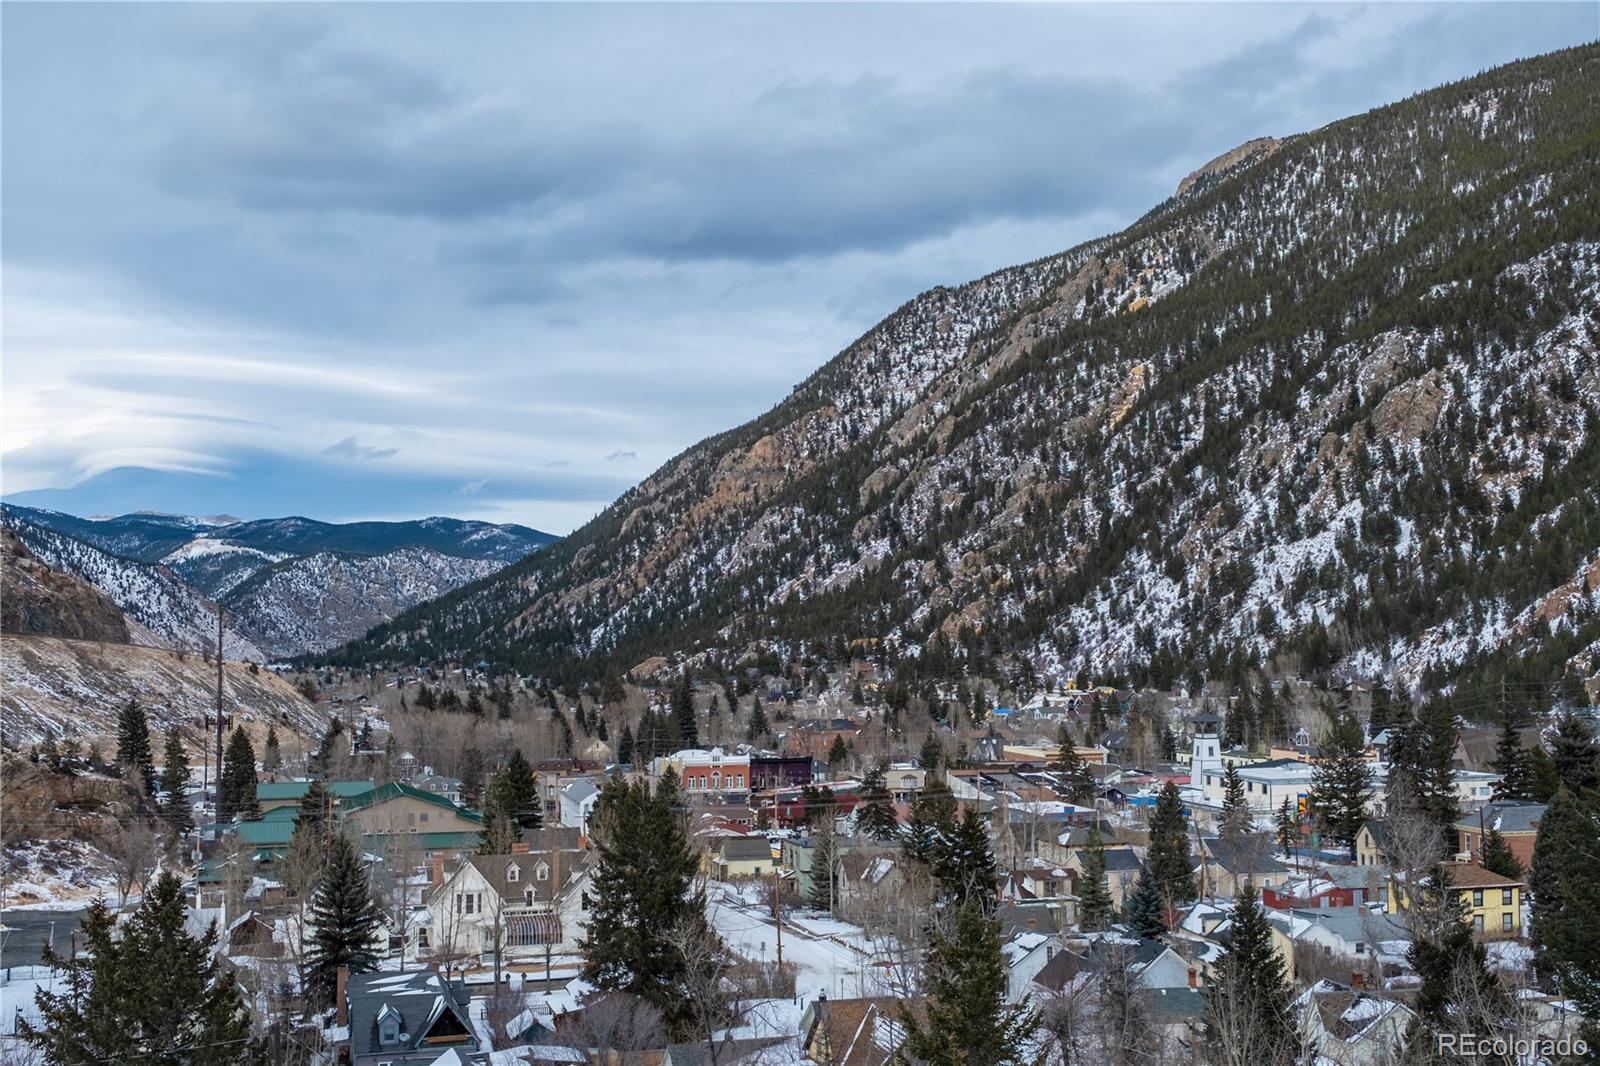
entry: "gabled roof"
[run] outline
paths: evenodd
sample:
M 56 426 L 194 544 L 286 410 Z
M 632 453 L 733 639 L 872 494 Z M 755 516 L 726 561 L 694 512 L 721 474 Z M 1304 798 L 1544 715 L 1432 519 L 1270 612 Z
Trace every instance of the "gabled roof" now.
M 414 1050 L 423 1046 L 430 1033 L 464 1033 L 464 1038 L 454 1046 L 476 1052 L 477 1042 L 467 1011 L 468 994 L 460 983 L 447 984 L 436 971 L 424 970 L 404 974 L 384 973 L 351 976 L 346 989 L 346 1000 L 349 1006 L 350 1038 L 356 1052 L 363 1055 L 401 1049 Z M 382 1046 L 378 1041 L 380 1016 L 399 1018 L 402 1040 L 397 1044 Z M 441 1052 L 449 1045 L 440 1044 Z
M 529 889 L 533 892 L 533 902 L 542 903 L 552 901 L 583 872 L 585 867 L 585 852 L 530 852 L 505 855 L 469 855 L 465 860 L 501 898 L 506 904 L 519 905 L 527 902 Z M 542 863 L 547 873 L 542 881 L 538 876 L 538 869 Z M 511 879 L 513 866 L 516 870 L 516 880 Z
M 1244 874 L 1283 873 L 1288 869 L 1272 855 L 1272 843 L 1265 835 L 1258 834 L 1235 842 L 1213 837 L 1205 838 L 1201 841 L 1203 854 L 1232 875 Z
M 1536 833 L 1546 810 L 1546 805 L 1528 801 L 1505 800 L 1488 803 L 1479 812 L 1460 818 L 1455 824 L 1459 829 L 1476 830 L 1481 826 L 1485 831 L 1493 829 L 1505 834 Z
M 772 861 L 771 845 L 765 836 L 733 836 L 720 838 L 715 846 L 715 850 L 721 859 L 726 862 L 759 860 L 764 861 Z
M 460 807 L 441 795 L 398 781 L 393 781 L 350 797 L 341 804 L 341 809 L 348 812 L 368 808 L 401 796 L 419 800 L 456 814 L 465 819 L 482 823 L 483 819 L 481 813 Z

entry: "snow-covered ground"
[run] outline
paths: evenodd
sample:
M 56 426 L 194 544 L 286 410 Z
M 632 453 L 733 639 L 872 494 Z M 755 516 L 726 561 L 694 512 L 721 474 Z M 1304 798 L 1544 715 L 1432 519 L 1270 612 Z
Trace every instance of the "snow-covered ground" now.
M 884 960 L 874 955 L 869 941 L 860 928 L 822 915 L 803 913 L 786 918 L 783 929 L 782 960 L 797 967 L 796 992 L 801 1002 L 813 999 L 820 991 L 837 998 L 893 994 Z M 712 885 L 707 910 L 711 923 L 733 951 L 752 961 L 774 961 L 777 953 L 777 932 L 771 910 L 758 901 L 763 886 Z

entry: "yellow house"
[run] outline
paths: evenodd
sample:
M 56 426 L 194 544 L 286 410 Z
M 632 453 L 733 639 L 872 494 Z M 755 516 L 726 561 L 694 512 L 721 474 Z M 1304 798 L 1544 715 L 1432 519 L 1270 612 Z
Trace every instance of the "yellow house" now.
M 1476 864 L 1446 864 L 1452 891 L 1458 893 L 1465 921 L 1470 922 L 1476 934 L 1483 939 L 1506 939 L 1522 937 L 1521 910 L 1525 883 L 1493 873 Z M 1406 888 L 1392 881 L 1387 906 L 1391 914 L 1409 904 Z
M 1362 866 L 1385 866 L 1383 851 L 1386 844 L 1386 831 L 1383 822 L 1375 820 L 1368 820 L 1362 826 L 1357 835 L 1356 843 L 1357 865 Z
M 770 844 L 765 836 L 734 836 L 718 838 L 710 849 L 707 860 L 710 871 L 720 880 L 762 876 L 774 873 L 776 864 L 773 858 Z

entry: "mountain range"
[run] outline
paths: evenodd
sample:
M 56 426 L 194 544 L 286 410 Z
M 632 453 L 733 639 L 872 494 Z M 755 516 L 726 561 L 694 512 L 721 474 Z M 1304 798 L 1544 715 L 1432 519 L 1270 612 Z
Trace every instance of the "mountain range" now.
M 553 541 L 555 537 L 527 527 L 441 518 L 402 522 L 325 523 L 299 517 L 250 521 L 144 513 L 93 519 L 8 504 L 0 508 L 0 519 L 38 560 L 54 570 L 83 580 L 109 597 L 125 614 L 134 642 L 183 650 L 214 647 L 217 604 L 226 610 L 225 655 L 256 662 L 330 648 L 418 603 L 485 576 Z
M 1460 685 L 1490 669 L 1546 679 L 1600 662 L 1600 47 L 1586 46 L 1509 65 L 1301 135 L 1255 139 L 1199 169 L 1130 228 L 1058 254 L 914 297 L 821 367 L 764 416 L 691 446 L 571 536 L 492 575 L 404 612 L 328 657 L 342 663 L 482 657 L 552 676 L 636 663 L 650 656 L 765 648 L 792 655 L 850 638 L 878 638 L 906 671 L 940 673 L 987 664 L 1059 678 L 1081 672 L 1153 682 L 1262 667 L 1389 677 L 1420 688 Z

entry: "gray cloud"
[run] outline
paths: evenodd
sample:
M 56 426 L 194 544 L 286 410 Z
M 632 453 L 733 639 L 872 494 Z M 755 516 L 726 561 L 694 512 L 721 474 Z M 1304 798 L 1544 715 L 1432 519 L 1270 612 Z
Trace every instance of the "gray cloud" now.
M 329 457 L 370 460 L 384 459 L 398 454 L 398 448 L 377 448 L 359 444 L 354 437 L 346 437 L 322 450 L 321 455 Z
M 637 452 L 630 450 L 615 450 L 604 457 L 607 462 L 630 461 L 636 460 L 638 456 Z

